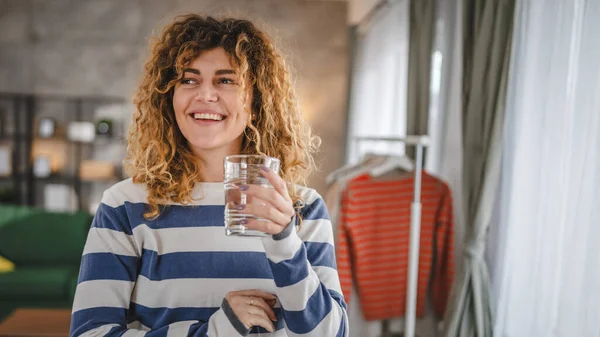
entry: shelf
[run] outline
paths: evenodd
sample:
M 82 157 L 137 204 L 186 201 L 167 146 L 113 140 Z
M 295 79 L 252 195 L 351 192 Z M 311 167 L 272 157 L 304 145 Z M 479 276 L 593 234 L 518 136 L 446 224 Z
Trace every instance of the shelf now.
M 82 184 L 99 183 L 109 182 L 113 181 L 117 181 L 118 177 L 114 177 L 103 179 L 86 179 L 84 180 L 72 175 L 54 174 L 48 177 L 33 177 L 33 181 L 38 181 L 46 183 L 55 183 L 74 184 L 78 182 Z
M 117 138 L 110 138 L 101 136 L 97 136 L 95 139 L 90 142 L 85 142 L 77 141 L 69 139 L 65 136 L 56 136 L 44 138 L 35 136 L 33 139 L 34 142 L 56 141 L 82 146 L 86 146 L 105 145 L 115 143 L 120 143 L 126 146 L 125 139 Z M 12 138 L 7 139 L 12 141 Z
M 91 142 L 81 142 L 68 139 L 68 124 L 72 121 L 83 121 L 96 123 L 93 117 L 98 108 L 104 105 L 117 104 L 124 107 L 129 105 L 128 100 L 118 97 L 97 96 L 92 97 L 0 92 L 0 100 L 7 108 L 0 111 L 0 119 L 2 119 L 2 134 L 0 138 L 0 145 L 11 148 L 13 162 L 18 164 L 19 171 L 14 171 L 12 176 L 0 177 L 0 188 L 13 187 L 20 196 L 20 203 L 24 205 L 36 205 L 40 199 L 35 195 L 48 184 L 57 184 L 66 185 L 74 188 L 78 194 L 78 204 L 79 208 L 87 209 L 82 203 L 86 196 L 83 191 L 87 192 L 88 188 L 96 184 L 112 183 L 121 180 L 122 174 L 105 179 L 89 180 L 81 180 L 77 167 L 81 167 L 87 151 L 102 151 L 110 146 L 127 146 L 127 133 L 120 131 L 116 123 L 111 136 L 96 134 Z M 48 177 L 37 177 L 32 174 L 35 161 L 31 158 L 43 147 L 48 147 L 52 151 L 55 146 L 64 152 L 65 162 L 64 171 L 59 171 Z M 66 120 L 54 117 L 54 109 L 48 116 L 56 119 L 55 132 L 54 137 L 44 138 L 39 137 L 37 118 L 41 117 L 40 110 L 45 112 L 45 103 L 63 102 L 61 116 L 65 116 Z M 4 118 L 10 114 L 12 118 Z
M 129 100 L 127 98 L 115 96 L 74 96 L 70 95 L 48 94 L 35 94 L 27 93 L 5 92 L 0 92 L 0 100 L 26 99 L 27 98 L 34 99 L 37 101 L 52 101 L 75 102 L 87 102 L 101 105 L 116 104 L 126 104 Z
M 55 183 L 69 184 L 73 184 L 78 180 L 75 176 L 59 174 L 54 174 L 47 177 L 39 177 L 33 176 L 33 180 L 34 182 Z
M 14 141 L 15 139 L 15 135 L 9 135 L 11 134 L 7 135 L 0 136 L 0 141 Z M 16 138 L 19 141 L 25 141 L 28 139 L 26 135 L 17 135 Z

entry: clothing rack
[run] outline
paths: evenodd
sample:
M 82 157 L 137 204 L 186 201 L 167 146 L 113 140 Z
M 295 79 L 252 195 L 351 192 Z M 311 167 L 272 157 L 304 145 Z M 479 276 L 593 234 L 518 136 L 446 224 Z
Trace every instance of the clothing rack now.
M 353 137 L 357 150 L 360 142 L 371 141 L 378 142 L 378 141 L 403 143 L 406 145 L 416 147 L 415 169 L 414 182 L 414 198 L 411 205 L 410 226 L 409 257 L 408 281 L 406 307 L 404 337 L 415 337 L 416 307 L 419 256 L 421 217 L 421 190 L 423 159 L 423 149 L 430 145 L 430 138 L 424 134 L 420 136 L 407 136 L 403 138 L 391 137 Z

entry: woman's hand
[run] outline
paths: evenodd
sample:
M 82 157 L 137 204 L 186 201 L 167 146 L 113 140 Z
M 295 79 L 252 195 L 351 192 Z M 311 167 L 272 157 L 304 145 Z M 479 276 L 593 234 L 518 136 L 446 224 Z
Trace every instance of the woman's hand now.
M 275 304 L 277 298 L 273 295 L 259 290 L 230 291 L 226 296 L 227 301 L 239 320 L 249 329 L 254 326 L 261 326 L 270 332 L 274 332 L 275 328 L 272 321 L 278 321 L 272 308 Z
M 257 185 L 239 185 L 241 192 L 247 195 L 249 201 L 244 207 L 244 213 L 251 214 L 260 218 L 267 219 L 267 221 L 261 220 L 250 220 L 244 225 L 249 229 L 256 230 L 273 235 L 281 233 L 290 222 L 295 214 L 293 204 L 288 192 L 286 182 L 274 172 L 267 167 L 263 167 L 261 174 L 266 177 L 274 188 L 268 188 Z

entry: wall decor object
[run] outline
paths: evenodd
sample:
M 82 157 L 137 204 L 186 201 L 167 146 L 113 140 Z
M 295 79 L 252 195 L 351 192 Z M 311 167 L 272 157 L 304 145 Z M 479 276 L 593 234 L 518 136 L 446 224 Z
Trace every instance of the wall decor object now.
M 39 119 L 38 124 L 38 129 L 37 131 L 38 137 L 43 138 L 49 138 L 53 137 L 56 133 L 56 122 L 53 118 L 47 117 L 43 117 Z
M 5 176 L 10 176 L 12 173 L 12 150 L 11 146 L 7 145 L 0 145 L 0 176 L 7 177 Z
M 31 157 L 33 162 L 38 156 L 44 156 L 50 158 L 51 171 L 56 172 L 61 171 L 68 164 L 69 145 L 68 141 L 63 139 L 52 138 L 50 139 L 35 139 L 32 143 Z
M 96 122 L 96 134 L 98 135 L 107 136 L 109 137 L 113 135 L 113 127 L 114 121 L 111 119 L 105 118 Z
M 77 202 L 77 195 L 75 191 L 70 186 L 61 184 L 47 184 L 44 188 L 44 208 L 49 211 L 60 212 L 72 212 L 76 211 L 78 207 Z
M 94 123 L 90 122 L 71 122 L 68 124 L 67 137 L 71 141 L 88 143 L 92 142 L 95 138 L 96 130 Z
M 79 172 L 80 179 L 85 181 L 94 180 L 106 180 L 115 178 L 115 165 L 110 162 L 95 160 L 83 160 L 80 165 Z
M 48 156 L 37 156 L 34 161 L 33 170 L 34 175 L 39 178 L 45 178 L 50 176 L 52 172 L 51 167 L 51 158 Z

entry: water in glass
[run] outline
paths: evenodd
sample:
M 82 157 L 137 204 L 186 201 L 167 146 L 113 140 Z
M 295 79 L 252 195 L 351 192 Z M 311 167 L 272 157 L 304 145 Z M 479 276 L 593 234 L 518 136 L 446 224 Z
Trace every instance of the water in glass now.
M 251 196 L 247 195 L 237 187 L 241 185 L 256 185 L 268 188 L 273 188 L 269 181 L 261 173 L 261 167 L 265 166 L 275 172 L 279 171 L 279 160 L 268 156 L 252 155 L 237 155 L 226 157 L 224 162 L 225 178 L 225 223 L 226 235 L 247 236 L 266 236 L 267 234 L 259 231 L 247 229 L 243 222 L 250 220 L 266 221 L 266 220 L 247 213 L 243 210 L 245 205 L 252 202 Z

